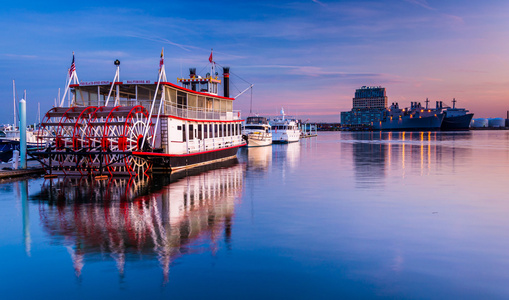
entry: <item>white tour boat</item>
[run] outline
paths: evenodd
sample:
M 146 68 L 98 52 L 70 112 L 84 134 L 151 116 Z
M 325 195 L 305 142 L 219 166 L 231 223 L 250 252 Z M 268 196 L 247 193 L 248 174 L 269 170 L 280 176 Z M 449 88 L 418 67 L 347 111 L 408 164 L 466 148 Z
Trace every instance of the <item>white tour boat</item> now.
M 285 115 L 283 108 L 281 111 L 281 117 L 276 118 L 271 121 L 272 143 L 286 143 L 297 142 L 300 140 L 301 132 L 298 126 L 298 120 L 291 117 Z
M 247 147 L 254 147 L 272 145 L 272 139 L 271 126 L 268 121 L 266 117 L 253 116 L 255 117 L 248 117 L 245 123 L 244 128 L 242 133 L 244 138 L 247 142 Z

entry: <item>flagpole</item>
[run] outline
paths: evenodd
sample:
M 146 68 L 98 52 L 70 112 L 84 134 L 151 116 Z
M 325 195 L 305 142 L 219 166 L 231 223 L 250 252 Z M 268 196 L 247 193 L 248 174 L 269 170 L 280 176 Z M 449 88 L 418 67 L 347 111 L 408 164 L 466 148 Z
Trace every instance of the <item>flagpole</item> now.
M 147 134 L 148 134 L 149 129 L 149 125 L 152 118 L 152 114 L 155 102 L 158 92 L 163 73 L 165 74 L 164 67 L 164 49 L 163 47 L 161 54 L 160 64 L 159 75 L 157 84 L 150 110 L 149 117 L 145 129 L 142 142 L 141 149 L 143 149 Z M 161 97 L 161 102 L 163 98 L 164 100 L 164 94 L 162 94 Z M 164 88 L 162 92 L 163 93 L 164 93 Z M 158 118 L 157 121 L 155 122 L 158 122 Z
M 75 73 L 76 73 L 75 65 L 75 61 L 74 52 L 73 53 L 73 58 L 71 66 L 69 70 L 69 76 L 64 93 L 64 94 L 61 100 L 59 98 L 60 102 L 60 103 L 59 107 L 63 107 L 68 90 L 69 92 L 70 85 L 73 79 L 77 77 Z

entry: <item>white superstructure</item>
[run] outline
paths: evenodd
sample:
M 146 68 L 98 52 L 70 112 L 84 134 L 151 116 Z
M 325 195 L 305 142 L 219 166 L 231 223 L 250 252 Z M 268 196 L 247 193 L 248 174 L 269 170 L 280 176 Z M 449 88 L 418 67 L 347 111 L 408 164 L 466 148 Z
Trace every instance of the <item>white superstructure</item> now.
M 247 147 L 255 147 L 271 145 L 272 143 L 272 139 L 271 126 L 267 119 L 268 118 L 255 116 L 256 117 L 248 117 L 244 126 L 242 133 L 243 137 L 247 142 Z
M 298 122 L 296 119 L 286 116 L 283 108 L 281 111 L 281 116 L 271 121 L 272 131 L 271 129 L 272 135 L 272 143 L 285 143 L 298 142 L 300 139 L 301 132 L 298 126 Z

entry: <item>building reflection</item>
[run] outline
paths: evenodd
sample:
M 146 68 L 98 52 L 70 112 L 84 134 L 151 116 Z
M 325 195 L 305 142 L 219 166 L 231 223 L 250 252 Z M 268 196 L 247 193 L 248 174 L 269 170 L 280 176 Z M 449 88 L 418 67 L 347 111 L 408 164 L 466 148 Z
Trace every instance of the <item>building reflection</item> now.
M 388 146 L 386 143 L 380 142 L 379 132 L 352 132 L 351 135 L 345 138 L 349 139 L 352 142 L 346 143 L 341 143 L 343 152 L 352 152 L 353 165 L 356 181 L 356 185 L 361 188 L 374 188 L 383 185 L 386 169 L 386 165 Z
M 457 164 L 465 163 L 471 153 L 471 149 L 468 145 L 472 137 L 471 132 L 357 132 L 353 132 L 342 137 L 342 151 L 351 151 L 356 180 L 359 187 L 364 188 L 371 188 L 383 186 L 385 178 L 390 176 L 397 177 L 404 177 L 410 174 L 421 175 L 429 175 L 433 168 L 455 168 Z
M 243 184 L 243 166 L 236 162 L 217 165 L 215 169 L 202 169 L 200 174 L 179 173 L 147 181 L 113 179 L 108 182 L 92 181 L 85 179 L 61 179 L 44 182 L 41 193 L 35 197 L 38 201 L 47 202 L 47 205 L 39 205 L 40 219 L 44 229 L 57 240 L 62 240 L 71 255 L 76 275 L 80 276 L 85 265 L 86 258 L 99 255 L 113 258 L 120 274 L 123 275 L 126 262 L 143 259 L 157 259 L 162 267 L 165 281 L 168 281 L 171 262 L 182 255 L 199 251 L 192 244 L 198 241 L 209 244 L 213 253 L 217 250 L 219 242 L 224 241 L 226 248 L 230 246 L 235 204 L 242 192 Z

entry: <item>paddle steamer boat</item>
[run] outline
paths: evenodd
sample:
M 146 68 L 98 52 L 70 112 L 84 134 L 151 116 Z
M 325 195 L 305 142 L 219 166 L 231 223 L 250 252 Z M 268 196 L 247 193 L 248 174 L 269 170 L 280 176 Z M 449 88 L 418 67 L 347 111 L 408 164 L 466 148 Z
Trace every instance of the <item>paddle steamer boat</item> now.
M 179 85 L 167 81 L 164 64 L 164 57 L 162 51 L 158 80 L 120 80 L 120 61 L 115 60 L 116 72 L 113 81 L 78 81 L 73 58 L 66 90 L 59 106 L 47 112 L 42 122 L 39 137 L 39 146 L 42 150 L 32 152 L 46 168 L 48 174 L 77 175 L 120 175 L 135 176 L 139 174 L 159 171 L 170 172 L 235 157 L 238 149 L 246 144 L 242 137 L 240 111 L 233 111 L 233 100 L 229 94 L 229 67 L 223 67 L 223 96 L 218 93 L 221 82 L 210 54 L 211 72 L 203 77 L 196 74 L 196 69 L 191 68 L 189 78 L 178 78 Z M 72 99 L 70 107 L 62 107 L 68 91 Z

